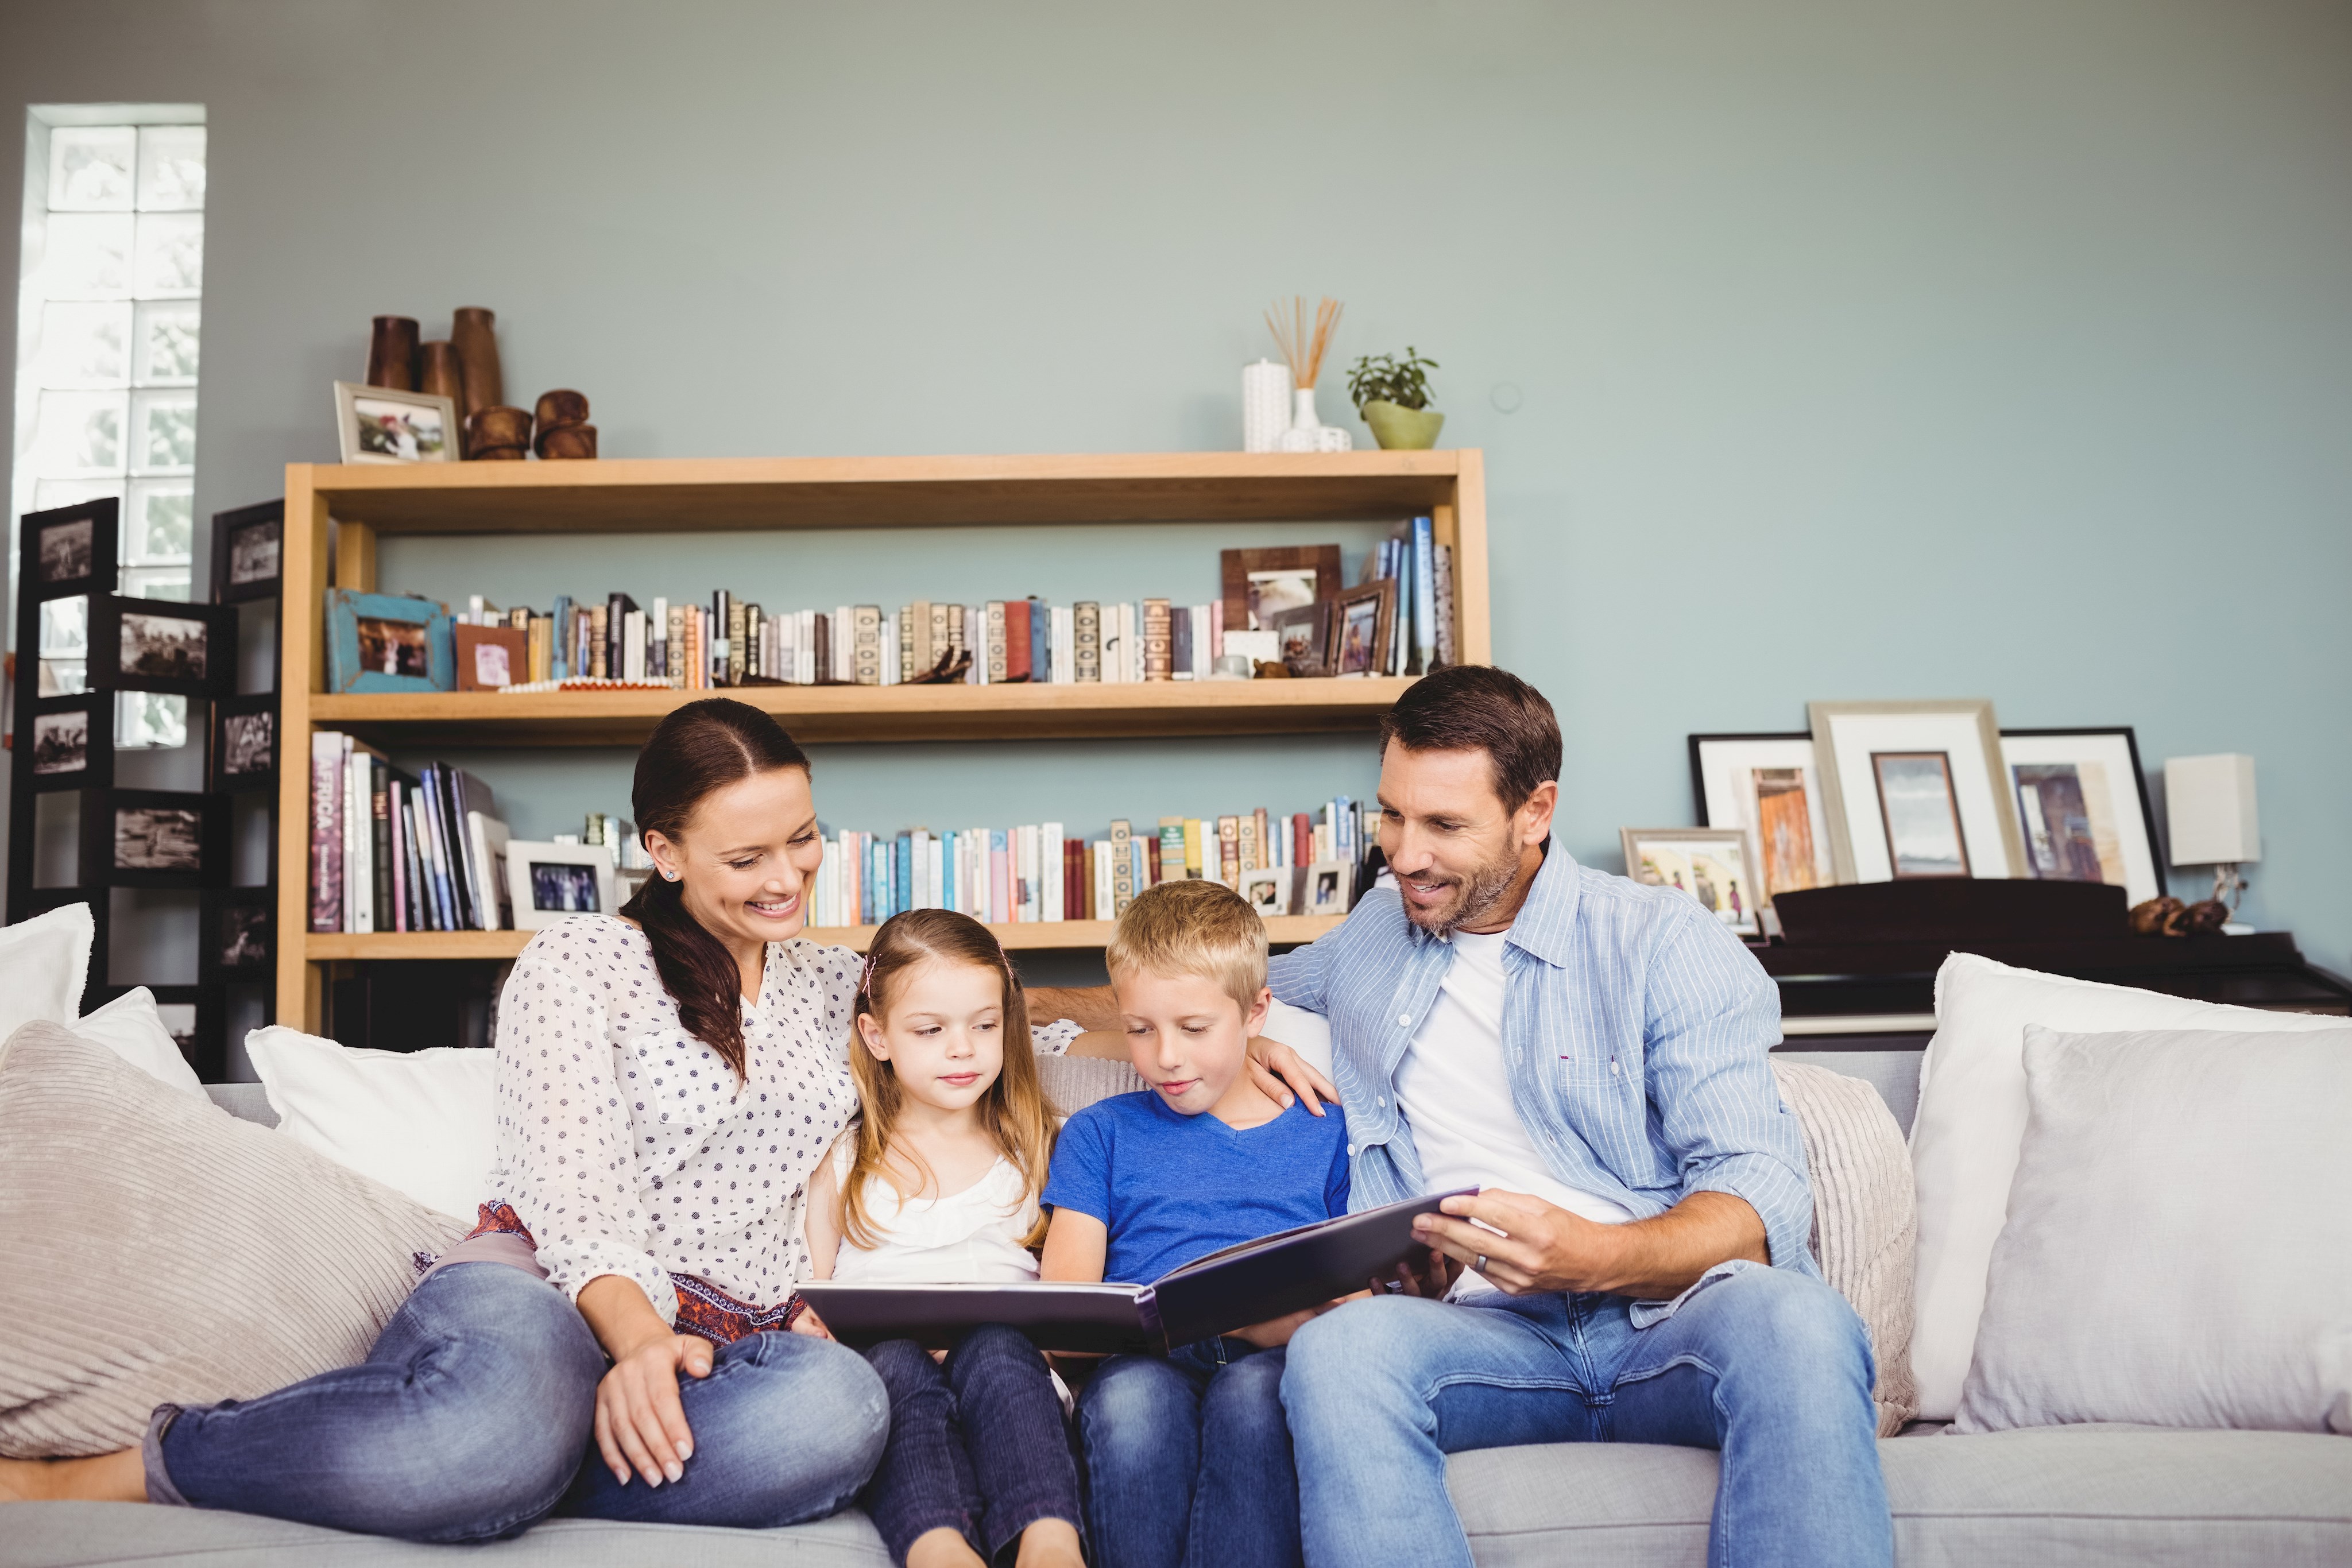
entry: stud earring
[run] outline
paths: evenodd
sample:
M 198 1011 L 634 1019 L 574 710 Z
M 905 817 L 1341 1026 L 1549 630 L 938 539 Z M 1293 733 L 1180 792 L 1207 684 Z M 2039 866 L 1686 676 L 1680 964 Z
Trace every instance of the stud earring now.
M 680 873 L 675 870 L 666 870 L 663 873 L 667 879 L 674 882 L 678 880 Z

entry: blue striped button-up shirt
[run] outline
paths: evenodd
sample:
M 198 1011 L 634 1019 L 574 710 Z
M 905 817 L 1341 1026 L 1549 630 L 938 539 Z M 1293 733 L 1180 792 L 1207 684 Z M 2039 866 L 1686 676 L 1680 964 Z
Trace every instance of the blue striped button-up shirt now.
M 1780 1037 L 1778 988 L 1738 940 L 1685 893 L 1584 869 L 1555 842 L 1506 937 L 1503 1044 L 1512 1101 L 1554 1177 L 1649 1218 L 1696 1191 L 1723 1191 L 1746 1200 L 1763 1220 L 1774 1265 L 1819 1277 L 1809 1249 L 1811 1204 L 1800 1126 L 1780 1101 L 1767 1054 Z M 1436 1000 L 1455 950 L 1409 922 L 1396 890 L 1372 890 L 1339 928 L 1270 963 L 1274 996 L 1329 1019 L 1335 1079 L 1346 1113 L 1353 1165 L 1351 1207 L 1360 1211 L 1423 1193 L 1423 1167 L 1396 1099 L 1396 1076 L 1410 1042 Z

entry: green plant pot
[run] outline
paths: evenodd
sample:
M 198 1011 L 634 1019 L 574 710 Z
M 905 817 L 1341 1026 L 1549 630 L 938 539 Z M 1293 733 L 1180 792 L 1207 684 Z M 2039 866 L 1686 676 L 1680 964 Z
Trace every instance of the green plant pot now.
M 1437 411 L 1409 409 L 1383 400 L 1371 400 L 1363 404 L 1360 413 L 1382 450 L 1425 450 L 1433 446 L 1446 417 Z

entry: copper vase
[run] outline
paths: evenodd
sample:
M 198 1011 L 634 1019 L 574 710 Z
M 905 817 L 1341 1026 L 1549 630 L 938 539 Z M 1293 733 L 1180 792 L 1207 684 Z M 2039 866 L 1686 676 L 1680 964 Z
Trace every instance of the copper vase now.
M 419 340 L 418 323 L 413 319 L 393 316 L 379 316 L 373 319 L 373 329 L 366 380 L 367 385 L 394 390 L 416 391 Z
M 504 405 L 503 384 L 492 311 L 483 308 L 460 308 L 454 311 L 451 340 L 462 368 L 464 396 L 460 409 L 461 416 L 470 414 L 480 409 Z

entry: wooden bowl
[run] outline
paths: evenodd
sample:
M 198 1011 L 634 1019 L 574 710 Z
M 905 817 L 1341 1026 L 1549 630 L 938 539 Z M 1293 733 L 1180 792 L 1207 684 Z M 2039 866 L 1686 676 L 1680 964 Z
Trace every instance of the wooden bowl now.
M 585 424 L 589 418 L 589 402 L 583 393 L 569 390 L 555 390 L 544 393 L 537 400 L 536 420 L 540 431 Z
M 532 416 L 529 411 L 504 405 L 492 405 L 478 409 L 467 417 L 466 423 L 469 450 L 506 447 L 520 448 L 529 446 L 532 431 Z
M 467 453 L 468 461 L 525 461 L 529 455 L 525 448 L 518 446 L 499 446 L 496 447 L 476 447 Z
M 547 460 L 592 459 L 597 457 L 597 430 L 593 424 L 581 424 L 542 431 L 538 437 L 537 450 L 541 457 Z

